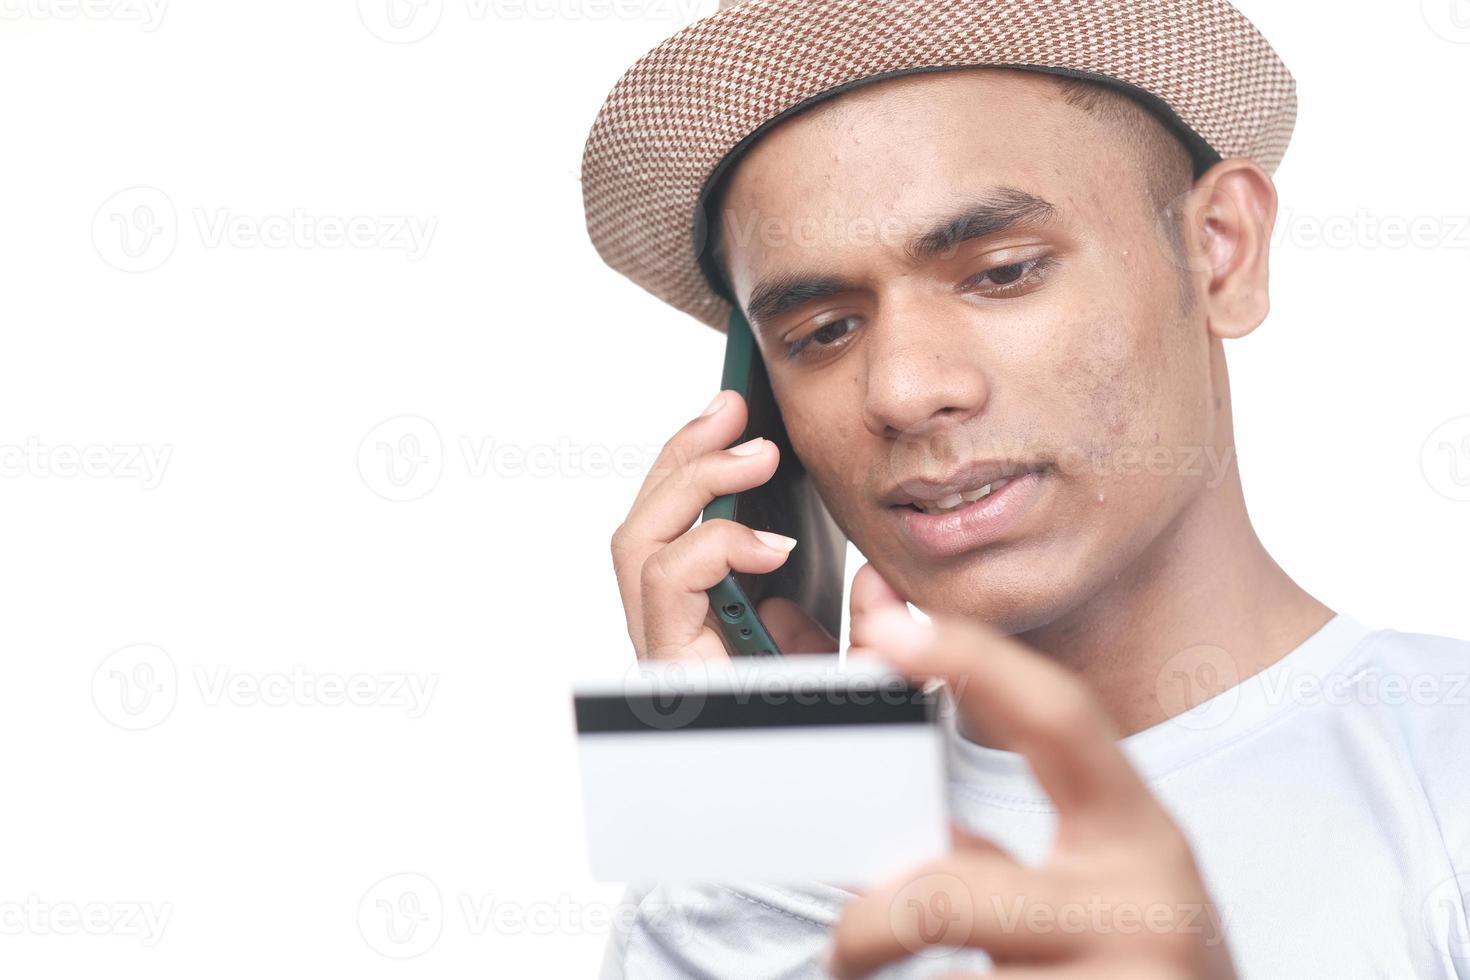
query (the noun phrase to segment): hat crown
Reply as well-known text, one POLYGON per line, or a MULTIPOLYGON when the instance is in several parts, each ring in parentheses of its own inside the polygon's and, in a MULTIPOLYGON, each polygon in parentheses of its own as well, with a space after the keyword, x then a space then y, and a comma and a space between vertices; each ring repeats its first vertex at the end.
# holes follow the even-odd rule
POLYGON ((605 262, 660 298, 717 329, 723 329, 730 308, 710 259, 705 195, 739 152, 774 123, 859 85, 905 74, 987 66, 1026 68, 1117 84, 1168 120, 1202 162, 1244 156, 1273 172, 1289 144, 1297 109, 1295 80, 1265 38, 1228 0, 719 0, 717 15, 699 18, 640 59, 613 88, 591 129, 583 157, 582 184, 589 236, 605 262))

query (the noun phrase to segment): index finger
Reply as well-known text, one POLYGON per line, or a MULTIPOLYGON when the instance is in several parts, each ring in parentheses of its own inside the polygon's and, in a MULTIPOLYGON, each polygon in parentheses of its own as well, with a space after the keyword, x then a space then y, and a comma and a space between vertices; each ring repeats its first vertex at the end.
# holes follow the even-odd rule
POLYGON ((964 727, 1025 756, 1036 778, 1056 806, 1061 821, 1080 816, 1105 820, 1110 827, 1134 825, 1153 803, 1145 785, 1116 745, 1117 731, 1080 679, 1064 668, 1009 637, 975 623, 951 617, 936 617, 927 625, 905 614, 885 610, 873 614, 867 628, 867 643, 910 680, 940 678, 949 684, 964 727))
POLYGON ((720 391, 705 413, 685 423, 663 446, 635 496, 634 508, 667 479, 683 471, 703 455, 728 447, 740 436, 746 425, 748 413, 744 400, 737 391, 725 389, 720 391))

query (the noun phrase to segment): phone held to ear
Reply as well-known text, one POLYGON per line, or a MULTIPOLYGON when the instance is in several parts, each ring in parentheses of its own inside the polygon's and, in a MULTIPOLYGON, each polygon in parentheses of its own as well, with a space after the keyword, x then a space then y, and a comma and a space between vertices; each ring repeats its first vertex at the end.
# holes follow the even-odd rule
POLYGON ((777 471, 767 483, 740 493, 718 497, 704 509, 701 520, 728 519, 755 529, 775 532, 795 538, 799 542, 784 565, 765 576, 733 572, 708 592, 714 618, 729 650, 738 655, 774 655, 815 651, 782 651, 757 614, 756 606, 767 598, 780 597, 792 601, 835 638, 840 636, 846 538, 829 514, 807 472, 792 449, 750 326, 737 308, 730 314, 721 387, 741 393, 749 410, 746 429, 733 445, 761 436, 775 443, 781 456, 777 471))

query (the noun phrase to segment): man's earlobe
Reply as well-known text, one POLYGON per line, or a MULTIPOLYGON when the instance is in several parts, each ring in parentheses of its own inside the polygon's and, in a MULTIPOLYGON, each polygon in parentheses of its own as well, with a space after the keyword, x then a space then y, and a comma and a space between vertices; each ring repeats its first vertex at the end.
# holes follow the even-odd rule
POLYGON ((1261 324, 1269 312, 1269 254, 1277 207, 1277 195, 1272 178, 1253 161, 1232 158, 1217 164, 1200 179, 1189 199, 1185 225, 1197 286, 1204 299, 1207 324, 1212 336, 1224 339, 1244 337, 1261 324))

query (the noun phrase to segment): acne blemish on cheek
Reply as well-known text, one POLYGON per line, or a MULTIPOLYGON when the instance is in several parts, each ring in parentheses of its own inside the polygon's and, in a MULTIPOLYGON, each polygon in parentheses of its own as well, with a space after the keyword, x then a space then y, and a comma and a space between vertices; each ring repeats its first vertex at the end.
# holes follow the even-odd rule
POLYGON ((1105 494, 1103 491, 1099 491, 1096 499, 1098 504, 1101 505, 1105 503, 1105 494))

